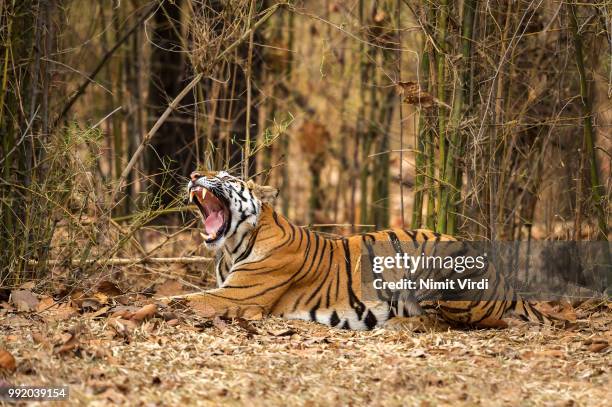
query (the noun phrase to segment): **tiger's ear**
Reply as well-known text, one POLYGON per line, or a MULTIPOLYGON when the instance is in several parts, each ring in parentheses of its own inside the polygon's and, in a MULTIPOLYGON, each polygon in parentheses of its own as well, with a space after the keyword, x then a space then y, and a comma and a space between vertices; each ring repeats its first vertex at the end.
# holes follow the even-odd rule
POLYGON ((253 195, 257 197, 261 202, 273 205, 279 193, 279 190, 273 187, 269 186, 264 186, 257 184, 251 180, 247 180, 247 187, 252 191, 253 195))

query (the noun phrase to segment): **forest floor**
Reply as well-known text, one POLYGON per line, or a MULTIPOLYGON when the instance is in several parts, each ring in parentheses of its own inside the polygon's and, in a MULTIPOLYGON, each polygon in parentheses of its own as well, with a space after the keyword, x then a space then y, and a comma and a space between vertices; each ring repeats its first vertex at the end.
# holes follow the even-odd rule
MULTIPOLYGON (((0 385, 68 385, 70 389, 69 405, 104 405, 112 403, 135 405, 215 405, 223 402, 232 405, 469 405, 522 405, 597 406, 612 405, 612 303, 590 301, 575 309, 562 309, 574 321, 565 329, 547 328, 510 319, 508 326, 498 329, 397 332, 380 329, 368 332, 343 331, 313 323, 267 318, 252 321, 207 318, 180 303, 164 304, 153 296, 112 297, 117 288, 107 281, 98 285, 98 290, 87 295, 73 292, 69 301, 55 301, 52 297, 37 295, 26 289, 12 292, 10 301, 0 302, 0 360, 0 385), (14 357, 14 366, 7 360, 6 351, 14 357)), ((157 294, 170 293, 178 287, 176 281, 169 280, 157 287, 157 294)))

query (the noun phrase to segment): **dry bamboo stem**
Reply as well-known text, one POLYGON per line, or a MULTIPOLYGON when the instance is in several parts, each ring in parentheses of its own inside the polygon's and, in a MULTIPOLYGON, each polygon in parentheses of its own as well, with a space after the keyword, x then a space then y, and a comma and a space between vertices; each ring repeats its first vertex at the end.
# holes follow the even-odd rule
MULTIPOLYGON (((443 102, 446 100, 445 84, 446 60, 446 34, 448 18, 448 0, 441 0, 439 8, 437 26, 437 39, 440 49, 436 56, 437 58, 437 99, 443 102)), ((438 165, 439 177, 442 181, 446 179, 445 172, 447 156, 446 137, 446 121, 445 112, 441 112, 442 108, 440 105, 438 113, 439 161, 438 165)), ((446 233, 446 216, 447 208, 442 206, 443 194, 448 193, 446 184, 442 183, 439 185, 438 196, 439 207, 438 209, 436 230, 442 233, 446 233)))
MULTIPOLYGON (((98 264, 103 265, 114 265, 118 266, 123 265, 146 264, 196 264, 207 263, 213 261, 213 258, 195 256, 197 257, 155 257, 145 258, 121 258, 99 259, 90 259, 82 261, 77 259, 72 259, 67 261, 54 259, 45 261, 40 263, 52 266, 58 266, 67 265, 74 266, 98 264)), ((27 265, 34 266, 39 264, 39 261, 35 260, 29 260, 27 265)))
MULTIPOLYGON (((419 111, 418 128, 416 136, 415 173, 415 181, 413 210, 411 224, 412 229, 420 228, 422 223, 422 212, 425 193, 426 171, 427 162, 426 153, 426 147, 430 131, 427 127, 427 121, 425 115, 425 110, 421 108, 419 111)), ((419 86, 429 92, 430 83, 429 78, 430 65, 428 40, 425 37, 423 44, 423 49, 421 55, 419 81, 419 86)))
MULTIPOLYGON (((250 30, 247 62, 246 71, 247 104, 246 109, 245 137, 243 155, 243 179, 249 179, 249 164, 251 152, 250 146, 251 142, 251 137, 250 133, 251 123, 252 93, 252 67, 253 49, 254 31, 250 30)), ((248 16, 248 23, 250 25, 256 1, 252 0, 251 3, 248 16)))
MULTIPOLYGON (((400 124, 399 122, 400 132, 400 150, 399 161, 400 159, 399 168, 400 204, 400 212, 402 229, 405 227, 404 204, 403 175, 403 152, 404 144, 403 121, 402 96, 398 95, 398 105, 400 124)), ((398 49, 397 53, 398 63, 398 75, 397 80, 401 82, 402 66, 402 52, 401 19, 401 1, 398 0, 396 5, 397 9, 397 21, 398 49)), ((420 220, 420 214, 419 216, 419 222, 420 220)))
POLYGON ((454 234, 456 226, 455 203, 460 195, 461 187, 461 179, 454 179, 457 174, 457 160, 459 156, 461 140, 460 137, 460 131, 461 119, 463 114, 465 94, 467 90, 466 85, 469 80, 467 67, 471 51, 473 22, 476 6, 477 8, 476 0, 464 0, 463 14, 461 48, 461 54, 462 58, 460 68, 457 73, 458 87, 455 91, 454 98, 450 120, 450 127, 452 132, 442 178, 448 183, 452 183, 455 188, 450 192, 448 187, 443 190, 442 197, 440 204, 441 211, 446 217, 446 228, 445 232, 449 234, 454 234))
POLYGON ((602 186, 599 179, 594 143, 594 131, 592 121, 592 104, 588 91, 582 45, 582 39, 578 27, 575 4, 570 4, 570 23, 575 49, 576 63, 579 71, 580 91, 582 106, 582 112, 584 128, 584 139, 586 151, 589 160, 590 180, 592 200, 597 212, 598 230, 598 237, 603 240, 607 240, 607 225, 603 199, 604 195, 602 186))

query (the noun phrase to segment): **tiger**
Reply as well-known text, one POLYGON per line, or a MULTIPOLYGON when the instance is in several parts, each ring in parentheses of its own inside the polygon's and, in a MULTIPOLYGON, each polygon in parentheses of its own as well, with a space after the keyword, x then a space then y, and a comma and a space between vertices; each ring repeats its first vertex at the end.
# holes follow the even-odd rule
MULTIPOLYGON (((369 330, 380 328, 402 329, 412 318, 426 313, 417 295, 410 298, 389 298, 382 300, 368 301, 362 297, 361 275, 362 269, 362 249, 365 242, 412 242, 416 245, 458 240, 451 236, 424 229, 409 230, 393 229, 336 237, 296 225, 274 210, 273 206, 279 192, 276 188, 243 180, 224 171, 193 171, 187 186, 188 198, 197 208, 202 221, 201 234, 204 246, 215 255, 216 288, 186 296, 191 301, 218 316, 237 317, 258 312, 283 318, 313 321, 333 327, 354 330, 369 330)), ((436 309, 445 321, 477 326, 482 321, 497 320, 512 312, 523 319, 543 324, 551 324, 551 320, 514 292, 503 280, 503 276, 490 273, 490 290, 499 290, 503 300, 457 301, 434 300, 436 309)))

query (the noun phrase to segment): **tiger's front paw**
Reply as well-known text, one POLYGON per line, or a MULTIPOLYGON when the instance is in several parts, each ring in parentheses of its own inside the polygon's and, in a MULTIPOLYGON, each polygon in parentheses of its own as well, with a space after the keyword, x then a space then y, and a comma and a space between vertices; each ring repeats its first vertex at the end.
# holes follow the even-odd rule
POLYGON ((223 316, 227 318, 243 318, 249 320, 259 320, 269 313, 265 307, 257 305, 242 305, 238 307, 229 307, 223 316))
POLYGON ((394 317, 388 320, 383 326, 383 328, 396 331, 421 332, 425 332, 434 331, 438 332, 447 330, 450 326, 443 321, 424 315, 417 315, 419 316, 407 317, 394 317))

